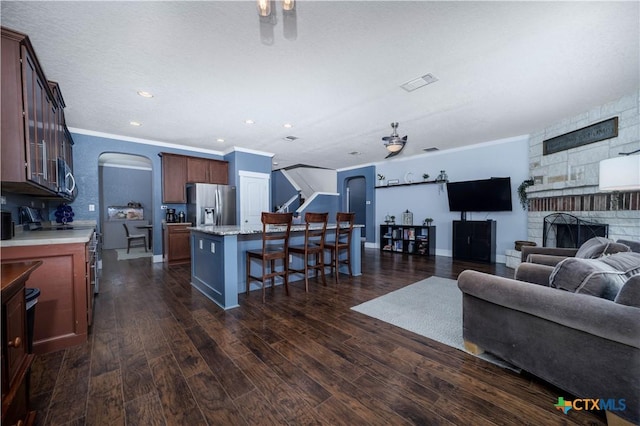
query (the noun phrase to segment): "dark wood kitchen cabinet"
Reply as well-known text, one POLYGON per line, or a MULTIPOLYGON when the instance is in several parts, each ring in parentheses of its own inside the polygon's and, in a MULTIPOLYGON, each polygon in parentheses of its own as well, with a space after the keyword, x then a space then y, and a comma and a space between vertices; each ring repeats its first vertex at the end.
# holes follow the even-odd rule
POLYGON ((190 231, 188 228, 192 226, 191 223, 163 223, 163 260, 170 265, 189 263, 191 258, 190 245, 190 231))
POLYGON ((195 183, 228 184, 229 167, 227 161, 217 160, 166 153, 161 153, 162 160, 163 192, 163 202, 170 203, 182 204, 186 203, 186 183, 195 183))
POLYGON ((182 204, 186 203, 187 160, 185 156, 170 154, 166 153, 162 153, 162 191, 164 203, 175 203, 182 204))
MULTIPOLYGON (((75 242, 71 243, 60 243, 2 247, 0 253, 3 262, 24 262, 42 260, 42 265, 31 274, 30 283, 41 290, 35 314, 35 324, 33 340, 33 352, 37 355, 60 350, 86 342, 88 337, 88 301, 92 300, 89 294, 91 283, 87 273, 88 253, 88 242, 75 242)), ((87 234, 87 241, 91 240, 91 234, 87 234)))
POLYGON ((207 183, 215 184, 219 184, 228 185, 229 166, 227 161, 212 160, 208 160, 208 178, 207 183))
POLYGON ((496 221, 491 220, 485 221, 453 221, 453 259, 476 261, 491 263, 495 263, 496 249, 496 221))
POLYGON ((2 341, 1 359, 2 379, 2 405, 1 424, 15 424, 30 425, 34 423, 36 412, 32 411, 29 403, 30 391, 29 374, 34 355, 28 353, 28 343, 25 296, 25 284, 32 273, 42 264, 41 260, 32 262, 3 263, 1 267, 1 289, 2 311, 1 319, 2 329, 1 335, 2 341))
POLYGON ((187 183, 209 183, 209 160, 204 158, 191 157, 187 157, 187 183))
POLYGON ((58 197, 59 186, 58 177, 58 158, 69 157, 68 164, 72 164, 70 160, 72 141, 64 120, 64 103, 58 83, 47 81, 29 39, 25 34, 2 28, 2 64, 1 81, 2 89, 1 100, 2 104, 1 151, 1 177, 3 191, 43 196, 58 197))
POLYGON ((228 184, 228 162, 224 161, 195 157, 187 157, 187 183, 199 183, 222 184, 228 184))

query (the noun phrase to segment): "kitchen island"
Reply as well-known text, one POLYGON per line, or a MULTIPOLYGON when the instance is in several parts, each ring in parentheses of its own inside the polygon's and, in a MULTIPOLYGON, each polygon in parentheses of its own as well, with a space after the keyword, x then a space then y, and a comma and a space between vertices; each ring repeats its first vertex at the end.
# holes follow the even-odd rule
MULTIPOLYGON (((191 248, 191 284, 202 293, 224 309, 230 309, 238 306, 238 294, 246 291, 246 250, 261 250, 262 244, 262 226, 201 226, 189 228, 191 232, 190 240, 191 248)), ((364 225, 355 225, 353 231, 351 250, 352 271, 354 276, 361 275, 361 229, 364 225)), ((290 245, 296 245, 304 244, 305 225, 291 225, 290 245)), ((327 241, 334 241, 336 224, 327 224, 327 241)), ((304 266, 302 260, 299 256, 294 256, 290 267, 300 269, 304 266)), ((304 278, 302 274, 290 274, 289 282, 304 278)), ((250 289, 253 290, 261 288, 258 283, 252 281, 250 289)), ((341 271, 347 273, 346 265, 341 265, 341 271)), ((325 263, 329 263, 329 254, 327 250, 325 263)), ((275 285, 282 285, 280 281, 275 285)))

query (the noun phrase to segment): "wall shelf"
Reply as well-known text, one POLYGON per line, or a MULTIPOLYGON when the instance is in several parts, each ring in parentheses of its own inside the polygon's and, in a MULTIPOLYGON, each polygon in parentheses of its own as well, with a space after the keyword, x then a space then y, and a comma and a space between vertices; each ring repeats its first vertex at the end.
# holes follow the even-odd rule
POLYGON ((430 184, 447 183, 434 180, 429 180, 431 181, 425 181, 406 183, 391 184, 379 186, 375 186, 376 189, 390 188, 407 186, 418 185, 430 184))

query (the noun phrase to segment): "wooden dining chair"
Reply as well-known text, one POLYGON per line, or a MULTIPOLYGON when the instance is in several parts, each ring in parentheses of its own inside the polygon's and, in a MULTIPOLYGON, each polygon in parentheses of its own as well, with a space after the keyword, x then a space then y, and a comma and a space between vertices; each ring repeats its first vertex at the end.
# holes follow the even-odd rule
POLYGON ((137 241, 142 241, 146 253, 147 251, 147 240, 146 235, 142 234, 131 234, 128 227, 126 223, 123 223, 125 230, 127 242, 127 253, 129 253, 131 247, 135 247, 140 246, 137 241))
POLYGON ((336 215, 336 221, 335 240, 330 242, 325 242, 325 248, 330 251, 330 264, 324 265, 331 268, 331 273, 335 272, 335 281, 339 284, 339 268, 341 264, 347 264, 349 275, 353 277, 351 265, 351 249, 353 229, 355 222, 355 213, 351 212, 338 212, 336 215), (346 251, 346 255, 341 259, 340 255, 342 251, 346 251))
POLYGON ((262 237, 262 250, 246 250, 246 295, 249 295, 251 281, 257 281, 261 282, 262 288, 262 301, 265 302, 266 287, 266 281, 269 280, 273 291, 275 284, 275 278, 279 276, 282 277, 287 296, 289 293, 288 285, 289 259, 289 238, 293 215, 292 213, 276 213, 262 212, 261 221, 263 226, 262 237), (261 261, 261 276, 251 275, 251 259, 257 259, 261 261), (282 269, 276 270, 276 261, 281 261, 282 265, 282 269))
POLYGON ((288 272, 300 273, 304 273, 305 283, 305 291, 308 292, 308 279, 309 271, 313 270, 317 279, 319 269, 321 274, 323 284, 326 286, 325 267, 324 256, 326 232, 328 217, 328 213, 319 213, 307 212, 305 215, 305 239, 303 245, 290 245, 289 253, 301 255, 304 265, 302 269, 296 269, 290 268, 288 272))

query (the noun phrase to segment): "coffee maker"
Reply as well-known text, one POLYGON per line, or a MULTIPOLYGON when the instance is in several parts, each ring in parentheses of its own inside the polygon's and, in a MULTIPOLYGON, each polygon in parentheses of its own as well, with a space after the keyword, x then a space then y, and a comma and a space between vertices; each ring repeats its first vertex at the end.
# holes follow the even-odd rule
POLYGON ((177 217, 175 211, 175 209, 171 208, 167 208, 166 217, 165 219, 166 223, 176 223, 177 221, 177 217))

